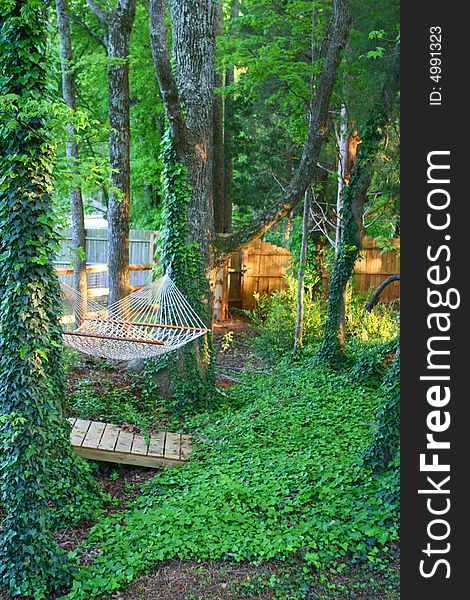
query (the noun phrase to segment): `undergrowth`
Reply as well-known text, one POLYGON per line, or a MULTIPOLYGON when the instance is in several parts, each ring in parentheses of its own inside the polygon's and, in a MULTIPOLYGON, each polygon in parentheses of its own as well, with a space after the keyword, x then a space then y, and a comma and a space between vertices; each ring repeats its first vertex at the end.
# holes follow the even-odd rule
MULTIPOLYGON (((276 360, 293 348, 296 320, 297 280, 288 275, 285 279, 286 288, 267 296, 254 293, 255 307, 251 310, 242 311, 253 321, 259 336, 253 339, 254 346, 268 359, 276 360)), ((363 309, 369 297, 369 293, 352 294, 349 290, 345 313, 345 337, 356 344, 351 346, 354 355, 359 346, 372 348, 395 338, 397 333, 398 304, 377 304, 372 311, 364 313, 363 309)), ((324 296, 315 294, 313 286, 305 286, 303 329, 303 345, 311 351, 317 348, 321 338, 326 306, 324 296)))
POLYGON ((93 556, 92 563, 79 565, 68 600, 88 599, 119 588, 139 573, 166 559, 225 559, 256 562, 276 558, 287 559, 297 553, 309 569, 339 569, 346 559, 379 567, 392 541, 398 537, 397 480, 390 471, 378 472, 365 464, 362 458, 372 440, 378 407, 383 403, 383 390, 376 385, 352 383, 348 373, 340 374, 325 370, 312 370, 310 361, 286 359, 279 361, 272 374, 247 374, 244 385, 233 387, 228 393, 229 407, 195 416, 190 423, 197 436, 194 454, 187 465, 162 472, 144 486, 142 495, 123 512, 107 518, 94 527, 82 546, 71 557, 79 564, 81 555, 93 556))

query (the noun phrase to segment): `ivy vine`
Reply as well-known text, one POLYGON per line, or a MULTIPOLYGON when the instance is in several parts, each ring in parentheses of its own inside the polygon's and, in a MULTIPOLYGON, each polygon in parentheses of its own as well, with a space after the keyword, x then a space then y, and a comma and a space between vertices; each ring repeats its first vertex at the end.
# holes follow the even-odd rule
POLYGON ((376 470, 380 471, 399 460, 400 440, 400 357, 399 336, 395 341, 395 355, 392 364, 383 381, 382 386, 384 390, 384 400, 379 408, 373 438, 371 443, 365 454, 365 461, 376 470))
POLYGON ((20 594, 40 599, 66 585, 71 571, 67 560, 51 533, 53 509, 72 520, 91 505, 86 497, 99 489, 89 477, 89 470, 75 454, 70 444, 70 426, 62 417, 62 401, 65 393, 62 360, 61 332, 57 316, 60 310, 59 287, 52 261, 57 249, 56 221, 50 195, 53 142, 49 136, 47 103, 51 100, 51 91, 47 84, 46 15, 43 3, 37 0, 9 0, 0 7, 0 91, 2 98, 0 117, 0 329, 0 501, 6 514, 0 533, 0 583, 14 595, 20 594))
MULTIPOLYGON (((191 200, 191 189, 187 180, 189 170, 177 160, 169 129, 168 128, 161 141, 162 183, 164 195, 163 222, 158 249, 160 262, 158 268, 160 273, 167 272, 205 323, 211 323, 211 304, 207 302, 208 288, 201 252, 198 244, 190 241, 190 225, 188 221, 188 210, 191 200)), ((172 409, 181 412, 194 408, 207 400, 214 388, 215 378, 212 356, 213 352, 211 336, 207 335, 195 342, 184 347, 180 350, 160 358, 157 367, 153 366, 151 370, 167 368, 171 373, 172 409)))
POLYGON ((344 302, 344 293, 347 284, 353 273, 355 264, 360 255, 361 247, 357 225, 353 210, 354 201, 357 193, 361 193, 360 189, 366 181, 370 180, 373 169, 373 165, 383 134, 383 128, 387 121, 387 115, 383 109, 381 100, 380 107, 369 115, 362 133, 361 140, 358 150, 357 160, 348 185, 345 189, 342 210, 340 214, 343 232, 333 269, 328 292, 326 316, 323 327, 322 345, 317 355, 316 360, 337 368, 344 360, 343 352, 339 337, 341 316, 344 302))

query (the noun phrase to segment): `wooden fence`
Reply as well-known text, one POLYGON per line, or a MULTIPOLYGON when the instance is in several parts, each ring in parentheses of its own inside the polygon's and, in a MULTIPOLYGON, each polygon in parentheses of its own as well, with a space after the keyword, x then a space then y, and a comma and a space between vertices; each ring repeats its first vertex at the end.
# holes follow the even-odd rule
MULTIPOLYGON (((286 285, 284 278, 290 263, 290 254, 288 250, 260 240, 255 240, 231 258, 228 265, 220 276, 220 284, 216 289, 216 306, 218 318, 227 318, 229 306, 249 310, 255 306, 254 293, 267 294, 283 289, 286 285)), ((400 263, 399 258, 400 238, 388 239, 389 244, 397 249, 383 252, 374 239, 366 237, 363 241, 362 258, 355 264, 354 287, 355 291, 366 291, 379 285, 388 275, 400 273, 400 263)), ((130 271, 130 281, 132 288, 147 284, 150 266, 154 262, 155 244, 159 232, 143 230, 130 230, 130 263, 136 265, 148 265, 148 270, 130 271)), ((107 265, 108 253, 107 229, 87 229, 86 234, 87 263, 96 263, 107 265)), ((65 230, 60 250, 56 258, 56 267, 68 267, 74 259, 71 243, 71 230, 65 230)), ((387 302, 398 298, 400 294, 400 281, 395 281, 381 293, 380 302, 387 302)), ((103 272, 102 286, 107 287, 107 272, 103 272)), ((327 286, 329 274, 323 273, 324 286, 327 286)))
MULTIPOLYGON (((154 262, 155 242, 159 232, 144 230, 130 230, 129 260, 131 264, 146 264, 150 265, 154 262)), ((108 264, 108 231, 104 228, 98 229, 86 229, 86 246, 87 262, 91 264, 96 263, 106 265, 108 264)), ((62 235, 62 240, 60 246, 60 250, 55 259, 56 266, 60 268, 69 266, 74 260, 74 256, 72 246, 72 233, 71 229, 66 229, 62 235)), ((146 284, 149 276, 149 270, 130 271, 130 282, 131 286, 140 286, 146 284)), ((102 283, 107 288, 107 271, 102 276, 102 283)))
POLYGON ((290 255, 288 250, 260 240, 255 240, 230 259, 227 269, 227 295, 229 306, 245 309, 252 309, 255 305, 254 293, 267 294, 283 289, 286 285, 284 278, 289 265, 290 255))
MULTIPOLYGON (((363 250, 361 253, 362 258, 355 263, 354 288, 357 291, 367 291, 371 288, 375 289, 385 279, 390 275, 400 274, 400 238, 394 238, 387 240, 387 243, 397 250, 388 250, 383 252, 374 238, 365 237, 362 242, 363 250)), ((400 281, 395 281, 388 285, 381 294, 380 299, 381 302, 389 302, 400 297, 400 281)))
MULTIPOLYGON (((232 307, 244 309, 252 309, 255 305, 254 293, 267 294, 283 289, 286 285, 284 278, 290 263, 290 253, 285 249, 263 241, 257 240, 231 258, 226 271, 225 278, 227 291, 222 294, 226 305, 222 309, 222 315, 226 315, 228 308, 232 307)), ((366 237, 363 241, 363 249, 360 260, 355 264, 354 283, 354 289, 359 292, 367 291, 371 288, 376 288, 388 275, 400 273, 400 263, 399 259, 400 239, 396 238, 388 240, 390 245, 397 249, 383 252, 374 239, 366 237)), ((382 293, 380 297, 380 302, 388 302, 400 297, 400 282, 396 281, 389 285, 382 293)), ((327 289, 329 274, 325 272, 323 276, 324 287, 327 289)))

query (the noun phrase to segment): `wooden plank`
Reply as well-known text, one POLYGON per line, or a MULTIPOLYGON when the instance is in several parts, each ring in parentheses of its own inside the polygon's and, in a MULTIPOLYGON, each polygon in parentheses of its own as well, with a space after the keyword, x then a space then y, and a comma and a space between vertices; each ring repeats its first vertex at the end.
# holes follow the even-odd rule
POLYGON ((181 435, 181 444, 180 459, 183 460, 188 460, 190 455, 192 451, 192 436, 186 435, 181 435))
POLYGON ((81 446, 91 424, 91 421, 88 420, 76 419, 71 434, 71 442, 73 446, 81 446))
POLYGON ((131 454, 134 454, 146 456, 148 452, 148 446, 144 438, 141 434, 135 433, 134 437, 131 450, 131 454))
POLYGON ((116 443, 115 450, 117 452, 123 452, 130 453, 132 446, 134 435, 134 433, 121 429, 119 433, 118 439, 116 443))
POLYGON ((159 432, 152 435, 150 441, 148 452, 148 456, 164 456, 164 448, 165 444, 166 432, 159 432))
POLYGON ((72 332, 62 331, 63 335, 90 338, 102 339, 114 341, 146 344, 164 346, 164 342, 159 341, 155 340, 148 340, 140 338, 122 337, 108 335, 88 333, 81 332, 77 331, 72 332))
POLYGON ((106 426, 99 444, 98 449, 102 450, 106 450, 113 451, 116 445, 120 430, 118 426, 111 424, 106 424, 106 426))
POLYGON ((71 434, 71 441, 77 453, 84 458, 102 461, 151 467, 169 466, 168 467, 184 464, 189 457, 192 448, 191 441, 191 436, 161 432, 151 435, 151 445, 147 446, 143 435, 135 434, 115 425, 78 419, 70 418, 69 422, 75 426, 71 434))
POLYGON ((164 452, 164 457, 170 459, 180 459, 181 443, 181 435, 177 434, 167 433, 166 438, 164 452))
POLYGON ((122 464, 126 464, 154 468, 162 466, 169 467, 183 465, 185 461, 177 459, 172 459, 165 457, 147 456, 118 451, 111 451, 80 447, 79 447, 74 449, 80 456, 87 459, 122 464))
POLYGON ((90 425, 81 446, 91 448, 97 448, 101 439, 103 433, 106 426, 106 423, 92 421, 90 425))

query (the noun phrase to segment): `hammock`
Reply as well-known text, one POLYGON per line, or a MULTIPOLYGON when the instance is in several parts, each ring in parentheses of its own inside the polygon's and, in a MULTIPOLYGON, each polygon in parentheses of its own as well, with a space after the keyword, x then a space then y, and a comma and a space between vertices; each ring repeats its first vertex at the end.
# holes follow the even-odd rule
POLYGON ((209 331, 170 278, 167 274, 159 280, 151 283, 110 306, 106 306, 94 298, 85 298, 65 282, 61 282, 61 288, 64 310, 62 319, 63 339, 66 346, 90 355, 108 359, 123 360, 155 357, 179 348, 209 331))

